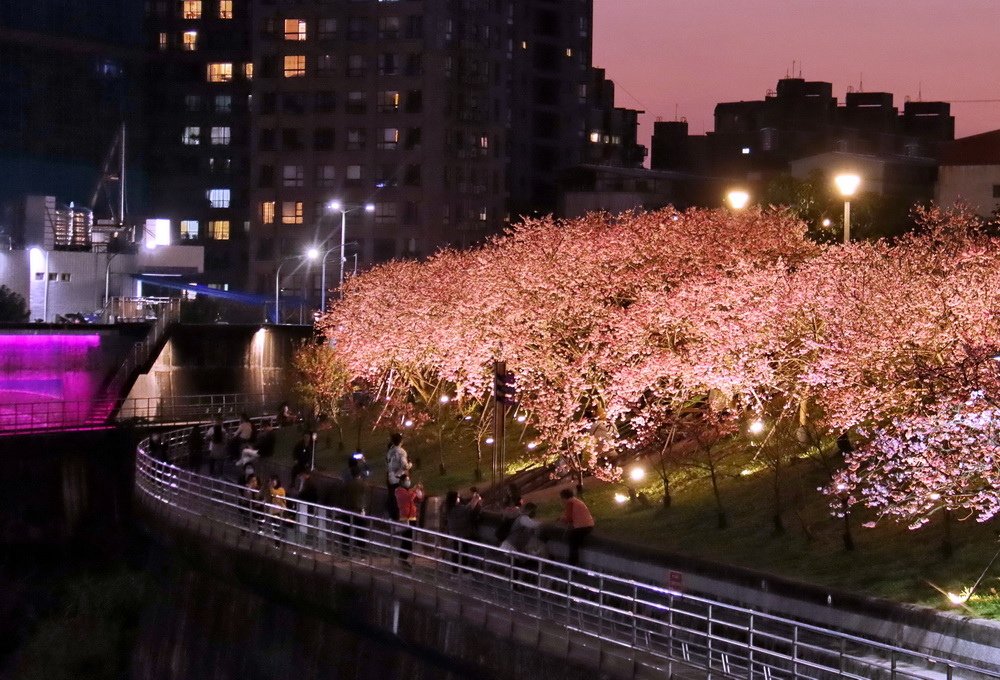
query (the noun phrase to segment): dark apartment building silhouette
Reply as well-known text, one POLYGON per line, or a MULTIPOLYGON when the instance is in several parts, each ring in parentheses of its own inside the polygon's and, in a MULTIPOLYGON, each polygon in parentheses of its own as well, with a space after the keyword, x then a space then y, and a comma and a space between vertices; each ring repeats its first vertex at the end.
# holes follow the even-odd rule
POLYGON ((848 91, 842 106, 833 94, 832 83, 784 77, 763 100, 720 103, 715 108, 714 129, 704 135, 689 135, 686 121, 656 122, 652 141, 651 164, 653 169, 690 171, 718 177, 756 176, 763 177, 788 170, 791 161, 808 156, 829 152, 935 159, 942 144, 954 138, 954 120, 947 102, 906 101, 901 113, 895 105, 892 93, 848 91))

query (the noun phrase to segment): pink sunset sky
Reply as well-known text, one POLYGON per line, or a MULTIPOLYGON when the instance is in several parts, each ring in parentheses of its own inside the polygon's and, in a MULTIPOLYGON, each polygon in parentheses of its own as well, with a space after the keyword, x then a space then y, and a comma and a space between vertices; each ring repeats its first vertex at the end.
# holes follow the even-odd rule
POLYGON ((687 118, 692 134, 712 130, 714 106, 717 102, 759 99, 795 66, 805 79, 832 82, 834 94, 841 103, 848 88, 893 92, 895 104, 902 109, 905 98, 929 100, 998 100, 987 103, 952 103, 952 113, 956 119, 956 137, 1000 128, 1000 42, 996 39, 1000 20, 1000 0, 594 0, 594 64, 607 70, 608 77, 616 83, 616 104, 641 110, 640 142, 648 145, 655 119, 687 118))

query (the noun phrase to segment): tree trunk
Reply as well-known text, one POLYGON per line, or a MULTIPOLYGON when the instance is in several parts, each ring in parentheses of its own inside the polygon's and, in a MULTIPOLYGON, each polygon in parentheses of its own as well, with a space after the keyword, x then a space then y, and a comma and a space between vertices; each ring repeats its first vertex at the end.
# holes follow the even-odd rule
POLYGON ((949 560, 952 558, 954 548, 952 539, 951 515, 950 510, 946 509, 945 508, 943 517, 944 521, 944 532, 941 547, 942 556, 945 560, 949 560))
POLYGON ((576 496, 582 498, 584 494, 583 479, 583 471, 579 469, 575 471, 576 480, 576 496))
POLYGON ((720 530, 728 528, 728 521, 724 506, 722 504, 717 475, 714 465, 710 465, 710 476, 712 484, 713 493, 716 502, 718 519, 718 527, 720 530))
POLYGON ((774 517, 773 515, 774 533, 778 535, 784 534, 786 530, 783 521, 782 516, 783 510, 781 498, 780 477, 780 465, 776 460, 773 467, 774 517))
POLYGON ((842 499, 843 527, 844 525, 843 537, 844 547, 846 551, 853 551, 855 547, 850 521, 850 512, 848 506, 847 498, 842 499))
POLYGON ((664 487, 662 502, 664 508, 670 508, 672 503, 672 498, 670 490, 670 481, 668 475, 662 475, 664 487))

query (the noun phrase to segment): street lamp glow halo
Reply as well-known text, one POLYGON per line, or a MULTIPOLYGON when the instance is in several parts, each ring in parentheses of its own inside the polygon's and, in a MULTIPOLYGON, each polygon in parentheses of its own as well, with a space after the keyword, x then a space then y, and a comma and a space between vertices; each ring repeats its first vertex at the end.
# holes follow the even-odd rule
POLYGON ((641 482, 645 478, 646 472, 644 468, 640 467, 635 467, 630 470, 629 476, 632 482, 641 482))
POLYGON ((834 182, 841 195, 845 197, 851 197, 856 193, 861 183, 861 177, 857 173, 847 172, 835 175, 834 182))
POLYGON ((735 210, 741 210, 748 205, 750 198, 750 194, 746 190, 740 189, 732 189, 726 193, 726 201, 731 208, 735 210))

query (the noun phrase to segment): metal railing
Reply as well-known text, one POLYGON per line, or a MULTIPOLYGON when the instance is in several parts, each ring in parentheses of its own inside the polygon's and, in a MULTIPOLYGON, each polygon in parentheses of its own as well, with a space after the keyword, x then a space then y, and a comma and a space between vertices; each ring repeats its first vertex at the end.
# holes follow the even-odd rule
POLYGON ((405 579, 442 597, 464 598, 506 613, 520 621, 533 620, 539 631, 555 629, 599 649, 601 659, 607 655, 625 659, 633 666, 685 666, 713 678, 769 679, 928 680, 1000 678, 1000 669, 983 669, 738 606, 532 556, 509 552, 486 544, 346 510, 290 499, 286 508, 268 502, 266 496, 227 481, 195 473, 175 463, 184 452, 190 427, 165 434, 161 460, 151 457, 144 441, 137 452, 136 486, 144 501, 175 518, 179 513, 191 522, 204 522, 254 540, 273 542, 277 555, 297 560, 304 553, 359 569, 392 573, 394 581, 405 579))
POLYGON ((110 418, 115 408, 119 408, 114 421, 136 420, 156 424, 203 422, 217 417, 236 418, 243 412, 255 414, 274 410, 275 405, 263 394, 212 394, 202 395, 117 399, 102 399, 15 403, 0 405, 0 435, 21 434, 35 432, 97 429, 114 425, 110 418))
MULTIPOLYGON (((111 399, 123 399, 130 384, 139 368, 149 362, 153 351, 162 339, 169 325, 179 320, 180 314, 180 299, 166 299, 157 302, 156 315, 145 338, 131 346, 124 359, 105 387, 104 394, 111 399)), ((117 298, 127 309, 122 311, 130 311, 137 305, 137 309, 142 309, 141 304, 132 299, 117 298)), ((109 413, 113 413, 114 406, 109 413)))

